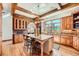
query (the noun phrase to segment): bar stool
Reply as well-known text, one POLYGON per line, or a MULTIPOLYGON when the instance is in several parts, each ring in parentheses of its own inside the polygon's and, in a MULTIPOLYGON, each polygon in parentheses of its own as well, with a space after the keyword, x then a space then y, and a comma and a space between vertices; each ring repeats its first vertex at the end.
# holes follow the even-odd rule
POLYGON ((32 40, 29 36, 25 41, 24 45, 27 50, 28 54, 29 52, 31 56, 32 54, 32 40))
POLYGON ((33 54, 39 55, 41 51, 40 47, 40 43, 36 42, 35 41, 33 48, 33 54))

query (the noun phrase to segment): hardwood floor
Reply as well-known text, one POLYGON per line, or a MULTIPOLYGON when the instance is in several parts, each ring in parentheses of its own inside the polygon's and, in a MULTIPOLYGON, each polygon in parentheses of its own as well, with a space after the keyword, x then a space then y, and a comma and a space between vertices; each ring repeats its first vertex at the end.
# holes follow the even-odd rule
POLYGON ((13 44, 9 44, 3 43, 2 48, 2 55, 5 56, 27 56, 29 54, 25 52, 23 45, 23 43, 13 44), (6 45, 5 46, 5 44, 6 44, 6 45))
POLYGON ((79 51, 76 50, 72 48, 67 46, 61 45, 59 51, 60 52, 62 56, 79 56, 79 51))
MULTIPOLYGON (((25 49, 24 51, 24 48, 23 43, 12 44, 11 42, 3 42, 2 45, 2 56, 28 56, 29 55, 25 49)), ((62 45, 60 45, 60 49, 58 50, 54 49, 53 52, 52 56, 79 56, 79 51, 76 51, 75 49, 62 45)))

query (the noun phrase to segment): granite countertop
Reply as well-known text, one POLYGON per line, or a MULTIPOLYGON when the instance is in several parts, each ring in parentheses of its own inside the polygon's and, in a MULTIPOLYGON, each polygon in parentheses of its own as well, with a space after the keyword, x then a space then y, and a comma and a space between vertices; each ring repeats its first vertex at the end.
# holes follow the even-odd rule
POLYGON ((27 34, 27 36, 29 36, 33 38, 35 38, 41 40, 45 40, 53 37, 54 36, 50 35, 41 34, 38 36, 33 35, 35 34, 27 34))

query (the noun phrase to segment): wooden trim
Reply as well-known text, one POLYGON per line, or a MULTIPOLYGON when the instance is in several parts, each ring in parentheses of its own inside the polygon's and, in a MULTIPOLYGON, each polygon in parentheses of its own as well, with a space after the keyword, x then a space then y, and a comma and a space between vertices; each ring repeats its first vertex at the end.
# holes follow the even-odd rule
POLYGON ((62 8, 62 4, 60 3, 57 4, 61 7, 59 8, 62 8))
POLYGON ((11 41, 13 40, 11 39, 7 39, 9 40, 2 40, 2 42, 11 41))
POLYGON ((11 6, 11 14, 13 15, 14 14, 16 9, 17 3, 12 3, 11 6))
POLYGON ((30 11, 18 6, 16 6, 16 10, 20 10, 20 11, 33 15, 38 16, 40 16, 36 14, 31 12, 32 11, 30 11))
POLYGON ((0 7, 3 11, 3 6, 1 2, 0 5, 0 7))

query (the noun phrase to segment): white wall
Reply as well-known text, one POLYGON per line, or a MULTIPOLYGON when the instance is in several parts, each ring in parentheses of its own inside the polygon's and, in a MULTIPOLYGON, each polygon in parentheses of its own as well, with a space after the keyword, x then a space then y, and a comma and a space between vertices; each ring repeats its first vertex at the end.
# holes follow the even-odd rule
POLYGON ((1 40, 5 40, 12 39, 12 33, 13 35, 12 26, 12 17, 10 13, 8 14, 3 16, 2 19, 2 34, 3 38, 2 36, 3 39, 1 40))

